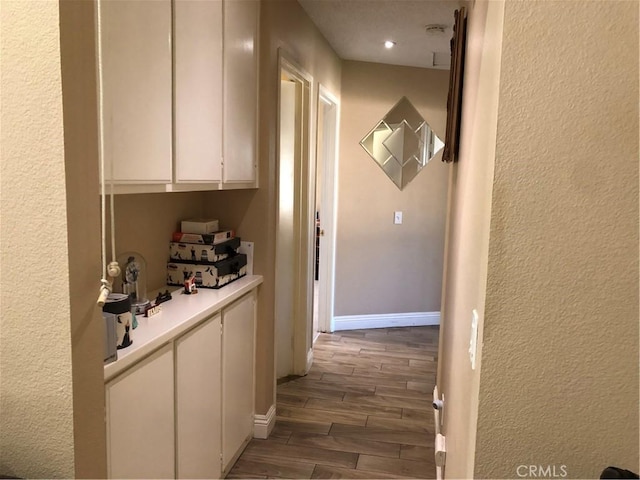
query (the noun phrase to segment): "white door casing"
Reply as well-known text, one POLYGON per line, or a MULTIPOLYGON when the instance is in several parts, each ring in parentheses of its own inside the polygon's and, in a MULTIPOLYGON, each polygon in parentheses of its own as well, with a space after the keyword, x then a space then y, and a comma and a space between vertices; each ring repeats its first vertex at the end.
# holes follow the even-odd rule
POLYGON ((315 245, 314 211, 315 153, 315 138, 310 135, 315 120, 312 98, 313 78, 291 59, 289 55, 279 49, 279 85, 278 100, 279 104, 278 123, 278 210, 276 232, 276 297, 275 306, 276 328, 276 361, 278 378, 291 374, 302 375, 309 371, 312 354, 313 256, 315 245), (293 141, 280 127, 291 128, 292 122, 294 126, 293 141), (293 144, 293 155, 287 155, 287 149, 293 144), (295 99, 293 108, 291 104, 293 95, 295 89, 295 99), (291 82, 295 87, 286 86, 291 82))
POLYGON ((320 239, 319 269, 318 284, 319 289, 318 302, 318 329, 323 332, 334 332, 333 314, 335 275, 335 257, 337 200, 337 177, 339 117, 339 102, 336 96, 323 86, 319 84, 318 93, 318 119, 317 130, 322 132, 321 139, 318 144, 318 156, 322 156, 321 191, 316 193, 320 198, 320 223, 323 234, 320 239))

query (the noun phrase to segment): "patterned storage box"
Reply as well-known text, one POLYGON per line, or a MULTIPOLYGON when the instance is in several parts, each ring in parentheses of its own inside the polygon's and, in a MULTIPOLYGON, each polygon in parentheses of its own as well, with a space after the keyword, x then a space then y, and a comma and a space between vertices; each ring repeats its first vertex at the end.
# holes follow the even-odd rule
POLYGON ((194 275, 197 287, 210 288, 216 289, 228 284, 246 275, 246 270, 247 258, 245 254, 238 254, 213 264, 199 264, 181 261, 179 262, 171 262, 167 264, 167 284, 170 285, 180 286, 184 285, 184 281, 194 275))
POLYGON ((170 242, 170 261, 184 261, 194 263, 198 263, 211 264, 228 258, 236 254, 241 244, 241 240, 239 236, 215 245, 196 244, 188 243, 170 242))

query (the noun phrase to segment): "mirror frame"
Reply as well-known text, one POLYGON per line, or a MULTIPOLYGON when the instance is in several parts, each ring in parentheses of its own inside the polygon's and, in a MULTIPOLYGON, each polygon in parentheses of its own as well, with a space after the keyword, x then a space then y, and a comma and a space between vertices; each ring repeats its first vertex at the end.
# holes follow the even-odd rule
POLYGON ((442 148, 444 144, 406 96, 403 96, 367 134, 359 143, 363 148, 400 190, 404 189, 442 148))

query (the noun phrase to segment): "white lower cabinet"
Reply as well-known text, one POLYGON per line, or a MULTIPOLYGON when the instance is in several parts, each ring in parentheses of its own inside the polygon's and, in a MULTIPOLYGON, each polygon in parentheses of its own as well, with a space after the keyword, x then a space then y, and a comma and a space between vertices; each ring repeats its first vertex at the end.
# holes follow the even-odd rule
MULTIPOLYGON (((253 290, 185 333, 179 335, 164 346, 111 380, 106 385, 108 464, 108 478, 218 478, 227 473, 253 434, 254 418, 254 369, 256 294, 253 290)), ((162 321, 160 317, 153 321, 162 321)))
POLYGON ((108 478, 175 478, 174 452, 175 447, 174 434, 174 359, 172 346, 168 345, 162 348, 107 384, 106 389, 108 452, 108 478))
POLYGON ((223 311, 223 390, 223 460, 224 472, 227 473, 248 440, 253 436, 254 416, 254 354, 255 300, 254 294, 249 294, 236 302, 223 311))
POLYGON ((208 321, 179 338, 175 343, 176 359, 176 448, 177 478, 220 478, 221 470, 221 358, 221 316, 218 314, 208 321))

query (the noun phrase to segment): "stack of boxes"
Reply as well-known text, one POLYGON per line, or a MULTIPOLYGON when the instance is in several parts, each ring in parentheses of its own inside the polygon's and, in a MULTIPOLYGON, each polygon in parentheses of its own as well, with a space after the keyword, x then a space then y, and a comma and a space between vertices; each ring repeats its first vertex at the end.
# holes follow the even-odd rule
POLYGON ((193 219, 181 221, 181 231, 174 233, 170 247, 170 260, 167 266, 167 285, 182 286, 193 278, 197 287, 218 289, 246 275, 247 271, 247 256, 237 252, 241 244, 241 239, 235 236, 234 230, 219 231, 218 220, 202 219, 193 219))

